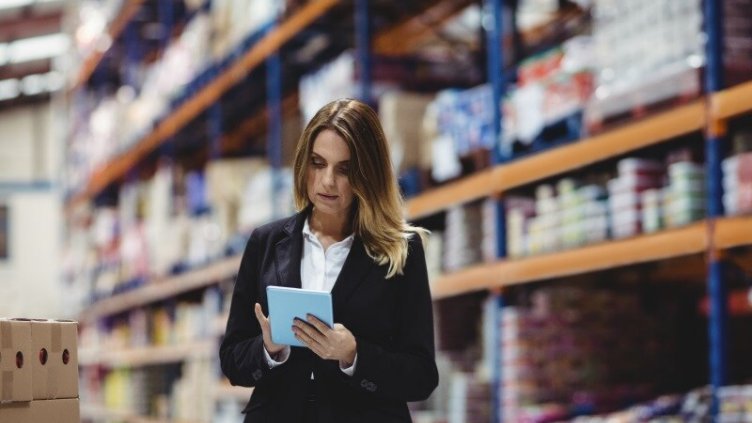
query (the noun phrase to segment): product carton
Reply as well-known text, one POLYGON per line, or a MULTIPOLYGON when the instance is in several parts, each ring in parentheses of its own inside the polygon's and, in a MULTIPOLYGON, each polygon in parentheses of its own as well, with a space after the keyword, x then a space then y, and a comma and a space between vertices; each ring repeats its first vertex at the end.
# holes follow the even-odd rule
POLYGON ((78 398, 78 392, 77 326, 77 322, 69 321, 41 320, 31 320, 31 342, 34 355, 31 361, 33 398, 36 400, 47 399, 78 398))
POLYGON ((32 369, 30 363, 32 359, 30 324, 28 319, 0 319, 0 403, 27 401, 32 400, 32 369))

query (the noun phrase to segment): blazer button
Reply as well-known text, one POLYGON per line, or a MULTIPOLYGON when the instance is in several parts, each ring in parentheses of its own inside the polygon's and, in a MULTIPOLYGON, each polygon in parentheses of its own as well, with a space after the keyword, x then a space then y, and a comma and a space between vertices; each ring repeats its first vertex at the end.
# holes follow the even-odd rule
POLYGON ((370 392, 375 392, 377 389, 377 385, 370 381, 366 379, 363 379, 360 385, 365 389, 370 392))
POLYGON ((263 376, 263 372, 259 369, 252 373, 252 377, 257 381, 263 376))

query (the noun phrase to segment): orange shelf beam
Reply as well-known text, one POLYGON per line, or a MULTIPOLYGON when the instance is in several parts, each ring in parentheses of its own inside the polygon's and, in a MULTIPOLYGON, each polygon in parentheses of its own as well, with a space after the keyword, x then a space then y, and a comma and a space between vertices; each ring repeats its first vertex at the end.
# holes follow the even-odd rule
POLYGON ((407 201, 406 206, 408 220, 412 220, 441 211, 453 206, 489 196, 497 192, 500 167, 483 170, 458 180, 428 191, 407 201))
POLYGON ((752 82, 747 82, 712 95, 710 98, 710 113, 714 119, 723 120, 728 119, 741 114, 752 111, 752 82))
MULTIPOLYGON (((133 18, 139 10, 145 0, 126 0, 121 9, 117 15, 110 24, 107 32, 109 39, 113 42, 120 35, 127 25, 133 18)), ((96 48, 84 61, 73 85, 71 91, 76 90, 86 83, 104 56, 107 50, 100 51, 96 48)))
POLYGON ((438 27, 456 15, 467 7, 474 3, 472 0, 455 0, 449 1, 445 0, 432 5, 423 12, 377 35, 373 41, 373 49, 376 54, 392 56, 398 56, 411 54, 434 35, 438 27))
POLYGON ((83 191, 72 198, 68 204, 68 210, 77 203, 90 198, 101 191, 108 185, 122 177, 142 159, 152 151, 158 147, 216 101, 249 73, 294 36, 337 4, 339 0, 316 0, 308 3, 295 14, 261 39, 227 70, 211 82, 196 95, 187 101, 159 124, 155 130, 137 142, 135 146, 96 170, 83 191))
POLYGON ((497 190, 501 192, 573 170, 646 147, 664 142, 675 137, 702 130, 706 124, 706 115, 703 101, 696 101, 689 104, 593 137, 588 138, 504 165, 498 175, 497 190))
POLYGON ((79 316, 79 321, 92 321, 98 318, 114 314, 162 300, 199 288, 215 284, 221 281, 232 277, 236 274, 240 264, 241 256, 237 255, 211 264, 202 268, 196 269, 174 277, 160 279, 132 291, 117 295, 98 302, 87 309, 79 316))
POLYGON ((628 239, 611 241, 561 252, 510 260, 503 260, 492 263, 479 265, 442 276, 432 284, 432 293, 435 298, 442 298, 486 289, 502 287, 591 272, 700 253, 704 252, 707 246, 707 230, 705 222, 700 222, 682 228, 666 230, 659 233, 644 235, 628 239))
POLYGON ((752 217, 730 217, 718 219, 712 223, 714 225, 713 232, 714 247, 720 249, 727 249, 737 247, 752 245, 752 217))
MULTIPOLYGON (((248 138, 261 135, 266 131, 269 117, 268 108, 264 107, 262 111, 249 117, 238 125, 238 127, 230 133, 225 135, 221 139, 220 144, 222 152, 228 152, 236 150, 242 147, 248 138)), ((286 96, 282 101, 281 107, 283 116, 288 116, 298 109, 299 101, 299 96, 297 92, 286 96)))

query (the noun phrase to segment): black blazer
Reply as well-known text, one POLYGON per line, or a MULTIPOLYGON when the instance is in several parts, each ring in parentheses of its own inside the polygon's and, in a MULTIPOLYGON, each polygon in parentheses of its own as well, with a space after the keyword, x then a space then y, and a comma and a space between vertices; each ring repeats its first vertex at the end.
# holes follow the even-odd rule
POLYGON ((261 331, 253 310, 254 303, 259 302, 268 316, 266 286, 271 285, 301 287, 302 228, 308 213, 302 212, 294 216, 259 227, 253 232, 244 252, 234 289, 226 332, 220 347, 221 368, 233 385, 254 386, 254 392, 245 410, 247 422, 299 422, 303 411, 311 372, 315 374, 315 386, 320 422, 411 422, 406 402, 426 399, 438 384, 438 374, 434 358, 434 344, 432 306, 422 243, 416 234, 410 241, 404 273, 385 280, 387 266, 377 264, 368 256, 360 239, 356 236, 348 256, 332 290, 335 323, 342 323, 355 335, 357 343, 357 365, 352 378, 342 372, 337 361, 321 359, 306 348, 292 347, 288 361, 270 370, 264 356, 261 331))

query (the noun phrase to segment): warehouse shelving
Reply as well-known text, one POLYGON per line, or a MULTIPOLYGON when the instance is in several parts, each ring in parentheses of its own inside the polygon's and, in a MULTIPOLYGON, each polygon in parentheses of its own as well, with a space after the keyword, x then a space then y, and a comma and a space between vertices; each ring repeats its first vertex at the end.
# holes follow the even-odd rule
MULTIPOLYGON (((337 0, 312 0, 267 32, 239 58, 181 105, 168 113, 166 117, 155 125, 154 129, 136 141, 134 145, 97 168, 85 184, 66 201, 66 207, 69 211, 76 205, 92 198, 111 184, 121 179, 142 160, 186 126, 218 100, 252 71, 260 66, 283 46, 315 21, 331 12, 342 3, 337 0)), ((259 112, 245 121, 242 125, 245 129, 239 129, 224 137, 222 145, 236 145, 237 139, 249 133, 248 128, 258 128, 264 122, 264 112, 259 112)), ((421 12, 420 16, 429 15, 441 9, 440 22, 461 11, 458 6, 469 2, 463 0, 458 2, 445 0, 421 12)), ((383 33, 403 33, 410 24, 409 20, 383 33)), ((117 18, 118 23, 125 18, 117 18)))
MULTIPOLYGON (((752 82, 714 93, 679 107, 567 145, 508 163, 499 164, 429 191, 406 202, 407 219, 415 220, 473 200, 501 195, 510 190, 667 141, 677 137, 721 125, 728 119, 752 110, 752 82)), ((712 249, 727 249, 752 245, 752 217, 711 218, 684 227, 549 254, 515 259, 501 258, 496 262, 472 266, 440 277, 432 285, 432 296, 437 299, 483 290, 499 292, 499 288, 643 263, 700 255, 712 249)), ((237 62, 171 113, 135 145, 96 171, 85 187, 68 202, 68 207, 90 199, 121 178, 154 150, 216 102, 226 92, 310 23, 332 10, 337 4, 337 0, 319 0, 310 2, 266 35, 237 62)), ((235 276, 241 256, 233 256, 177 276, 153 281, 142 287, 95 303, 80 316, 82 321, 91 322, 226 280, 235 276)), ((81 362, 83 366, 100 364, 138 366, 182 361, 197 354, 216 354, 216 341, 197 344, 112 351, 81 351, 81 362)), ((260 134, 265 130, 269 116, 265 110, 248 117, 237 129, 223 135, 221 143, 223 151, 237 149, 250 134, 260 134)), ((409 35, 416 38, 401 45, 408 51, 424 34, 417 19, 374 38, 373 49, 382 53, 403 54, 404 50, 391 51, 385 47, 388 40, 409 35)), ((216 398, 235 398, 246 401, 252 389, 217 385, 216 398)), ((441 3, 431 8, 437 20, 442 20, 461 9, 459 4, 472 3, 464 1, 447 4, 441 3)), ((79 81, 87 79, 101 56, 84 65, 79 81)), ((286 96, 281 109, 292 110, 297 103, 297 95, 286 96)), ((220 332, 226 324, 226 316, 219 316, 212 325, 220 332)), ((114 22, 111 33, 129 19, 124 12, 114 22)), ((127 421, 156 421, 130 415, 120 417, 127 421)), ((102 414, 108 413, 95 407, 86 408, 102 414)), ((133 4, 140 3, 135 1, 124 6, 124 11, 133 4)))
POLYGON ((514 188, 582 167, 672 139, 676 137, 701 130, 706 124, 704 105, 702 101, 696 101, 692 103, 605 133, 574 142, 569 145, 500 165, 429 191, 412 199, 407 202, 408 218, 415 219, 445 209, 450 206, 504 192, 514 188))
POLYGON ((94 50, 84 59, 74 84, 71 88, 71 92, 80 89, 89 79, 103 58, 113 40, 119 36, 137 13, 145 0, 125 0, 121 8, 110 23, 109 23, 105 41, 108 46, 107 49, 103 49, 99 46, 95 46, 94 50))
POLYGON ((113 296, 95 303, 84 311, 79 317, 81 321, 88 322, 102 317, 119 313, 137 307, 162 300, 193 290, 211 285, 234 276, 237 272, 241 259, 240 255, 230 257, 184 273, 177 276, 155 280, 144 286, 125 293, 113 296))
POLYGON ((506 259, 491 263, 474 266, 441 277, 432 284, 432 293, 437 299, 474 291, 490 289, 586 273, 704 252, 708 244, 705 223, 696 223, 686 227, 666 230, 658 233, 639 236, 622 240, 616 240, 564 251, 522 258, 506 259))
POLYGON ((112 410, 108 408, 84 403, 80 406, 81 417, 85 419, 108 420, 115 420, 130 423, 200 423, 196 421, 166 419, 150 418, 144 417, 128 411, 112 410))
POLYGON ((279 25, 263 36, 261 40, 250 48, 244 55, 192 97, 160 122, 154 130, 136 142, 134 146, 117 157, 110 160, 95 172, 81 192, 77 193, 68 203, 69 208, 73 205, 91 198, 110 184, 122 177, 150 153, 220 98, 226 92, 241 80, 252 70, 262 64, 270 55, 316 19, 320 17, 337 4, 337 0, 316 0, 309 3, 279 25))
POLYGON ((162 346, 150 346, 119 349, 82 349, 79 353, 79 362, 81 366, 105 365, 112 367, 137 367, 181 362, 193 358, 206 358, 216 354, 217 344, 213 341, 197 341, 188 343, 162 346))

